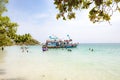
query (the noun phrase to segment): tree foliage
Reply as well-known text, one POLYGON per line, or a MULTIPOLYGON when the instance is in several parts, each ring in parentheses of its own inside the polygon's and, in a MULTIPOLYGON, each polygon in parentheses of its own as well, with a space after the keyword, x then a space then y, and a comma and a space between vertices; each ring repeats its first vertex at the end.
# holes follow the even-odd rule
POLYGON ((8 3, 8 0, 0 0, 0 46, 8 45, 12 45, 13 43, 12 39, 11 39, 13 35, 15 35, 17 28, 17 23, 15 23, 11 22, 9 17, 7 16, 2 16, 2 14, 6 11, 8 10, 6 9, 5 4, 8 3))
POLYGON ((6 8, 5 5, 6 4, 8 3, 8 0, 0 0, 0 46, 6 46, 16 44, 22 44, 26 43, 27 44, 32 44, 30 43, 34 44, 38 44, 40 43, 35 40, 35 38, 34 40, 30 34, 18 35, 16 34, 17 30, 17 28, 18 24, 13 22, 11 22, 10 18, 7 16, 3 16, 2 14, 8 10, 6 8))
POLYGON ((8 10, 6 8, 5 5, 7 2, 8 4, 8 0, 0 0, 0 15, 4 14, 2 13, 8 10))
POLYGON ((111 17, 113 14, 113 12, 118 11, 120 11, 120 0, 54 0, 54 5, 55 3, 56 7, 59 11, 59 12, 56 16, 56 17, 58 20, 61 16, 63 19, 63 20, 75 18, 75 11, 77 10, 90 9, 89 14, 90 21, 94 22, 93 23, 97 22, 106 21, 110 21, 111 17))

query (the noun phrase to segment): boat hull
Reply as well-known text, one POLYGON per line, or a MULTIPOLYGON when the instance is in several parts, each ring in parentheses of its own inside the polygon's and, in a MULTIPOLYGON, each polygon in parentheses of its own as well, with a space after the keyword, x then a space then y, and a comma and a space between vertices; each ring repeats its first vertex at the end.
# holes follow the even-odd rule
POLYGON ((74 46, 47 46, 47 48, 74 48, 78 46, 76 45, 74 46))

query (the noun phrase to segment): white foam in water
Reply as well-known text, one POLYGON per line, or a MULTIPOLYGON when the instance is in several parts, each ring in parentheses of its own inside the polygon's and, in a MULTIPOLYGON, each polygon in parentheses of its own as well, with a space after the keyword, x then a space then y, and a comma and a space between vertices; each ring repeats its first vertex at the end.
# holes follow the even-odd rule
POLYGON ((23 52, 20 46, 15 46, 7 47, 6 46, 4 51, 0 51, 0 80, 120 80, 120 44, 81 44, 76 48, 70 49, 73 51, 69 51, 66 49, 50 49, 47 51, 46 52, 42 52, 41 46, 27 46, 28 48, 28 52, 26 51, 23 52), (89 50, 89 48, 93 49, 93 51, 89 50))

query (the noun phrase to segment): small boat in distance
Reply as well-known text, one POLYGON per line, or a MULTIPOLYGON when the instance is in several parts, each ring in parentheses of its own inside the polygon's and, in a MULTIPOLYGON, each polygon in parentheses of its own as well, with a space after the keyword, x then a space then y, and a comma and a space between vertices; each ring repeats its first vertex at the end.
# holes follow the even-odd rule
POLYGON ((72 38, 71 40, 69 36, 69 35, 66 36, 70 39, 67 40, 63 40, 59 39, 55 36, 49 36, 50 40, 46 40, 45 44, 43 45, 46 46, 48 48, 73 48, 77 47, 78 43, 72 43, 72 38))

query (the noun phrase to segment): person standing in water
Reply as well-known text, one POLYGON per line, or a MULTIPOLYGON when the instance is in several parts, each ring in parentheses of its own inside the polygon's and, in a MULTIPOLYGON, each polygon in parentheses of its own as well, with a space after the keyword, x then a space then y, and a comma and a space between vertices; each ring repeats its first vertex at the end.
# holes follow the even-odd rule
POLYGON ((89 48, 89 49, 92 53, 94 50, 93 48, 89 48))
POLYGON ((2 51, 4 51, 4 47, 2 47, 2 51))
POLYGON ((92 52, 95 50, 91 49, 92 52))

